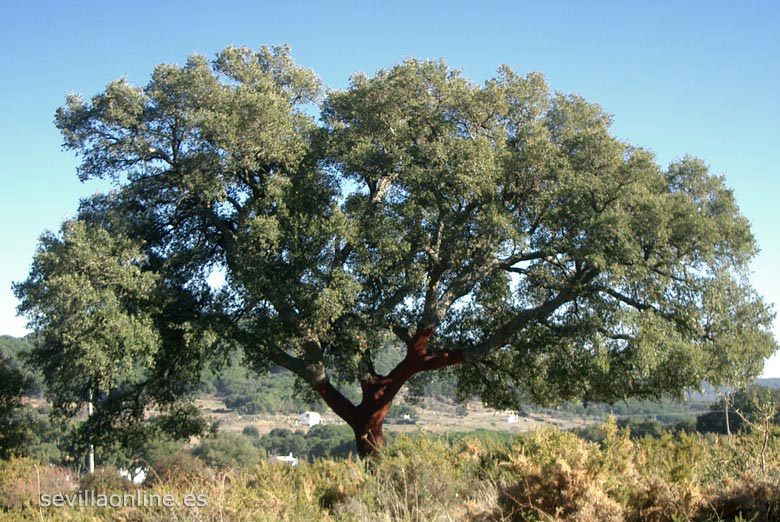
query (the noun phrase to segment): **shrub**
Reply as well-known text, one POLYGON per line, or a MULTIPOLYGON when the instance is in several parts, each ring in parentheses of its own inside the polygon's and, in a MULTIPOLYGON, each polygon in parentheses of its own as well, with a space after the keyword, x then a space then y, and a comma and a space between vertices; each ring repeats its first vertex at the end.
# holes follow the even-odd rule
POLYGON ((259 438, 260 434, 258 428, 254 426, 245 426, 242 431, 242 435, 253 438, 259 438))
POLYGON ((245 466, 251 466, 258 463, 264 455, 244 436, 233 433, 220 433, 216 436, 204 439, 191 453, 204 461, 207 465, 219 468, 235 468, 245 466))
POLYGON ((269 433, 259 438, 258 445, 266 450, 269 455, 286 455, 291 453, 295 456, 301 456, 306 454, 308 446, 303 432, 299 430, 295 432, 282 428, 278 428, 273 430, 269 433))
POLYGON ((145 444, 140 451, 138 457, 132 464, 138 464, 138 463, 156 468, 163 462, 170 457, 184 452, 184 446, 182 442, 164 438, 159 438, 145 444))
MULTIPOLYGON (((762 471, 757 458, 765 440, 759 432, 737 434, 730 443, 724 436, 665 432, 656 437, 631 438, 630 431, 612 420, 599 427, 599 444, 584 440, 571 433, 548 427, 524 435, 485 432, 444 437, 399 435, 372 460, 347 459, 341 460, 319 459, 292 468, 260 461, 253 465, 221 470, 208 469, 202 461, 183 451, 167 457, 169 464, 158 467, 157 477, 143 487, 148 494, 172 494, 179 499, 188 493, 206 494, 209 506, 195 509, 129 510, 107 508, 81 511, 65 508, 57 511, 56 518, 78 522, 120 520, 143 522, 170 520, 292 520, 304 522, 362 521, 367 520, 487 522, 501 521, 592 522, 706 522, 724 520, 775 520, 780 509, 780 429, 774 428, 766 453, 766 469, 762 471)), ((3 512, 0 517, 15 522, 40 520, 38 509, 32 504, 37 486, 33 463, 28 459, 15 459, 13 467, 0 464, 0 485, 5 493, 10 483, 18 510, 3 512)), ((308 444, 334 441, 351 434, 347 426, 317 426, 303 437, 308 444)), ((64 484, 45 476, 51 472, 41 467, 42 486, 53 492, 64 484)), ((299 434, 286 430, 274 434, 281 438, 293 438, 299 434)), ((55 513, 43 511, 52 520, 55 513)), ((232 434, 248 443, 249 438, 232 434)))
POLYGON ((0 352, 0 411, 0 455, 0 459, 7 459, 13 456, 21 456, 27 454, 28 446, 27 441, 30 435, 32 421, 28 407, 22 403, 22 397, 27 391, 31 384, 31 379, 20 370, 12 360, 0 352))
POLYGON ((212 474, 204 461, 185 451, 179 451, 166 456, 156 461, 147 472, 146 484, 163 483, 175 483, 182 480, 190 480, 194 478, 203 480, 211 478, 212 474))
POLYGON ((0 461, 0 515, 3 508, 16 510, 35 505, 40 494, 68 493, 77 489, 77 484, 70 471, 63 467, 37 464, 32 458, 12 458, 7 461, 0 461))
POLYGON ((419 414, 416 408, 410 405, 405 403, 399 404, 393 404, 388 411, 387 416, 389 418, 399 419, 404 418, 405 415, 408 415, 410 419, 415 420, 419 418, 419 414))
POLYGON ((307 433, 305 437, 307 445, 307 455, 310 461, 316 458, 340 458, 347 457, 354 452, 354 434, 351 428, 345 425, 318 425, 311 428, 307 433))

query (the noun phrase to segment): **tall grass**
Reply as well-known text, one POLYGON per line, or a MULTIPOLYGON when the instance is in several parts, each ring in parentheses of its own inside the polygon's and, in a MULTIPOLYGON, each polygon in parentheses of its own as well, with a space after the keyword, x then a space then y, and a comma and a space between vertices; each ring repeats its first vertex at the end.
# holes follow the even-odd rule
POLYGON ((227 470, 211 469, 187 454, 165 460, 140 487, 148 494, 171 494, 179 501, 187 494, 206 495, 207 507, 103 508, 41 508, 37 502, 38 494, 90 489, 108 494, 136 489, 107 469, 79 483, 67 479, 65 470, 53 467, 37 468, 31 460, 18 459, 0 464, 0 520, 17 521, 238 521, 573 521, 653 521, 780 520, 780 445, 777 427, 771 434, 764 471, 758 463, 764 440, 757 434, 741 434, 730 443, 725 437, 679 434, 633 440, 612 422, 602 425, 605 437, 600 444, 586 441, 570 433, 549 427, 505 440, 462 437, 452 441, 422 437, 400 437, 373 460, 317 460, 294 468, 266 462, 227 470))

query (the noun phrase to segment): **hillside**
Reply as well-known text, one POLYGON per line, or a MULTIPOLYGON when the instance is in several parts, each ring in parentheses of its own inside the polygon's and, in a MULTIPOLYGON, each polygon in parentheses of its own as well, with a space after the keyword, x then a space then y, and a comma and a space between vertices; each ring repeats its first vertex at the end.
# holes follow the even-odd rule
POLYGON ((7 335, 2 335, 0 338, 0 353, 12 358, 18 359, 19 353, 29 349, 32 347, 31 342, 28 337, 24 337, 20 338, 7 335))
POLYGON ((756 384, 772 388, 780 388, 780 378, 762 378, 756 380, 756 384))

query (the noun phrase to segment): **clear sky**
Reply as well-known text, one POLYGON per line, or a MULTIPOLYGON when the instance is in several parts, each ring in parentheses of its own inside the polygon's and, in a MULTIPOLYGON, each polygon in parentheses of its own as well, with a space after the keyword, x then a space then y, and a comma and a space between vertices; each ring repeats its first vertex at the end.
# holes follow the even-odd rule
MULTIPOLYGON (((329 87, 343 88, 354 71, 370 73, 408 57, 442 58, 475 81, 483 82, 504 62, 522 74, 532 70, 544 73, 553 89, 581 94, 616 116, 613 131, 624 140, 654 150, 662 166, 687 153, 703 158, 734 190, 743 213, 751 220, 761 252, 753 264, 753 284, 767 301, 780 308, 780 219, 780 1, 632 2, 456 2, 271 2, 191 1, 77 2, 4 0, 0 5, 0 47, 5 55, 0 86, 0 236, 0 334, 24 335, 24 320, 16 317, 11 283, 26 277, 38 237, 44 229, 54 229, 76 210, 79 198, 102 188, 97 183, 80 184, 75 174, 76 158, 60 149, 61 139, 51 120, 69 90, 92 96, 111 80, 125 75, 132 83, 144 85, 157 62, 183 63, 191 52, 212 56, 226 45, 290 44, 297 62, 314 69, 329 87)), ((780 377, 780 356, 775 356, 766 366, 765 375, 780 377)), ((780 337, 779 320, 774 331, 780 337)))

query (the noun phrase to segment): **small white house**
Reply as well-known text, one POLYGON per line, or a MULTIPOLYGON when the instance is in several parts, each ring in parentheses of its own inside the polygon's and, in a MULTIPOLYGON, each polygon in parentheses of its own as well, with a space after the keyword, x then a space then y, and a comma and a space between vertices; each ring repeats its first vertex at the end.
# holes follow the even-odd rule
POLYGON ((299 423, 311 427, 320 424, 322 420, 321 415, 317 412, 310 411, 308 412, 304 412, 299 418, 299 423))
POLYGON ((273 456, 269 458, 269 461, 283 463, 293 467, 298 465, 298 458, 294 457, 291 452, 286 456, 273 456))
POLYGON ((507 423, 512 424, 518 423, 519 419, 517 415, 515 414, 511 414, 504 417, 504 421, 507 423))

